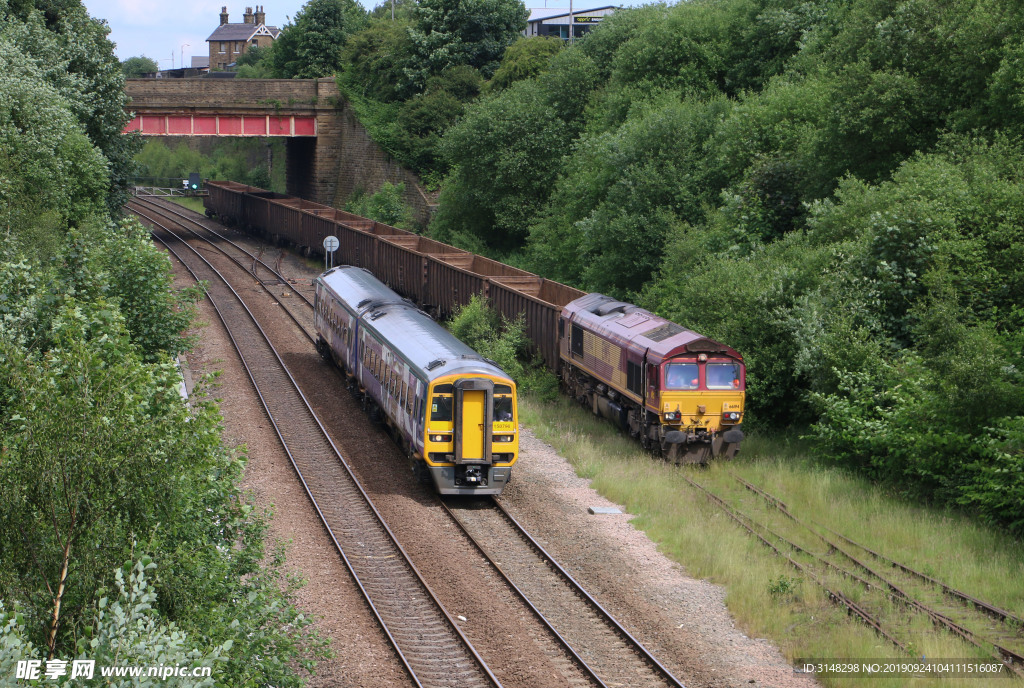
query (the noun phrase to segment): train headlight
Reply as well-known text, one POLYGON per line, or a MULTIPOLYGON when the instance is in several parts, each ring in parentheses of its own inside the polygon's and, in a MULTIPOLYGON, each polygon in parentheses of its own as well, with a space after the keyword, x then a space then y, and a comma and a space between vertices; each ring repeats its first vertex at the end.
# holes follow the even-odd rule
POLYGON ((429 436, 430 442, 442 443, 451 442, 451 435, 434 434, 429 436))
POLYGON ((511 443, 515 437, 513 435, 493 435, 493 442, 506 443, 511 443))
POLYGON ((678 410, 673 412, 668 412, 664 413, 664 421, 669 422, 679 421, 681 417, 681 414, 678 410))
POLYGON ((726 412, 722 414, 724 420, 737 421, 740 419, 740 412, 726 412))

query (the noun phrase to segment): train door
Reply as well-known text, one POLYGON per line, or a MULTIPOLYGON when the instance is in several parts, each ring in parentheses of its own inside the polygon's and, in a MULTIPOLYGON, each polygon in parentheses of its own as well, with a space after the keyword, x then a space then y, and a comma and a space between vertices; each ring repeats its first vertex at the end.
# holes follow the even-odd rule
POLYGON ((459 379, 454 385, 457 420, 455 424, 455 463, 490 463, 493 419, 493 382, 485 378, 459 379))

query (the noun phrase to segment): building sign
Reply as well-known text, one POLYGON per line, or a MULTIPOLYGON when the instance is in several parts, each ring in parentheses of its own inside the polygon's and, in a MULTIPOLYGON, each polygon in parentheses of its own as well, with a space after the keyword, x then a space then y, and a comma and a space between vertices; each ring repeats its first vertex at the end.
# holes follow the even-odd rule
POLYGON ((597 23, 602 21, 603 17, 597 16, 573 16, 574 23, 597 23))

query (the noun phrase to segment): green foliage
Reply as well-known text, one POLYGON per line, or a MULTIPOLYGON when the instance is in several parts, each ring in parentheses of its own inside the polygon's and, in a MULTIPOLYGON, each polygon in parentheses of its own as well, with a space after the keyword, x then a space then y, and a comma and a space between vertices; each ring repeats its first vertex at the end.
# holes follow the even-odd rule
POLYGON ((0 102, 0 201, 3 232, 8 241, 20 241, 26 250, 50 250, 64 228, 88 221, 106 211, 105 202, 110 181, 107 161, 86 135, 74 112, 74 105, 52 85, 36 63, 26 56, 18 41, 27 40, 26 31, 43 31, 38 26, 20 25, 13 22, 0 25, 0 90, 5 96, 0 102))
POLYGON ((231 179, 270 190, 285 192, 285 146, 281 138, 235 138, 225 137, 212 141, 179 142, 172 149, 165 141, 154 138, 148 140, 137 156, 140 176, 174 180, 187 179, 189 172, 199 172, 203 179, 231 179))
POLYGON ((406 75, 414 85, 422 87, 429 76, 452 66, 468 65, 477 69, 487 78, 493 75, 506 48, 515 41, 526 27, 528 12, 522 0, 419 0, 414 9, 415 24, 409 31, 414 48, 415 61, 406 67, 406 75))
POLYGON ((781 575, 777 578, 769 581, 768 590, 770 597, 776 600, 782 600, 791 599, 795 594, 799 582, 798 578, 781 575))
POLYGON ((560 39, 552 37, 520 37, 506 49, 500 65, 488 85, 490 90, 495 91, 507 88, 514 82, 536 77, 547 69, 553 57, 559 53, 563 47, 560 39))
POLYGON ((412 209, 402 200, 405 187, 403 183, 393 184, 389 182, 384 182, 378 191, 370 195, 362 193, 358 194, 345 205, 345 210, 401 229, 412 229, 412 209))
MULTIPOLYGON (((13 41, 20 59, 32 63, 46 85, 55 89, 62 96, 81 129, 106 160, 105 200, 109 211, 118 212, 128 198, 128 184, 134 168, 132 158, 140 143, 140 136, 125 136, 121 133, 128 120, 123 74, 107 36, 109 29, 105 23, 90 17, 80 2, 71 0, 63 3, 29 2, 3 3, 0 7, 0 34, 13 41)), ((95 180, 84 177, 78 184, 88 185, 95 180)), ((42 98, 34 102, 42 106, 42 98)))
POLYGON ((485 299, 473 294, 469 303, 459 309, 446 324, 452 334, 485 357, 495 361, 516 383, 520 391, 536 395, 543 400, 551 400, 557 396, 557 380, 528 348, 529 342, 525 333, 525 323, 522 316, 513 321, 508 320, 490 308, 485 299))
POLYGON ((269 56, 274 76, 281 78, 315 78, 331 76, 341 71, 341 55, 348 36, 360 30, 366 24, 366 13, 355 0, 308 0, 295 16, 294 24, 286 25, 275 42, 269 56))
POLYGON ((274 78, 273 52, 274 48, 272 43, 270 46, 251 46, 241 55, 236 59, 236 79, 274 78))
POLYGON ((648 108, 638 109, 618 131, 590 134, 576 147, 556 185, 547 208, 530 229, 530 263, 546 275, 600 291, 621 294, 638 291, 660 265, 668 237, 686 222, 697 221, 709 197, 700 166, 704 141, 729 106, 724 100, 680 103, 666 97, 648 108))
POLYGON ((219 413, 201 393, 186 404, 178 394, 179 374, 168 356, 183 349, 196 293, 173 292, 168 259, 151 245, 137 221, 111 222, 110 215, 132 146, 119 132, 125 120, 123 78, 104 27, 74 2, 46 5, 45 13, 22 1, 15 8, 0 0, 0 197, 3 203, 3 245, 0 255, 0 537, 0 599, 19 612, 13 619, 0 610, 0 667, 40 652, 61 658, 87 651, 91 658, 117 657, 125 662, 207 661, 235 647, 219 672, 219 686, 298 685, 311 660, 323 654, 323 644, 307 633, 308 622, 292 603, 294 586, 280 575, 280 559, 264 555, 265 522, 244 499, 240 484, 243 458, 222 446, 219 413), (117 588, 122 601, 111 603, 96 591, 102 586, 117 588), (124 561, 136 559, 136 548, 148 552, 137 568, 120 570, 124 561), (152 557, 162 568, 146 581, 152 557))
POLYGON ((488 246, 504 251, 520 247, 525 239, 528 219, 540 209, 547 196, 561 157, 564 153, 565 127, 541 95, 522 81, 493 97, 487 98, 466 117, 451 128, 444 138, 442 152, 454 169, 444 187, 439 211, 431 225, 431 232, 441 240, 460 235, 474 235, 488 246), (450 199, 459 196, 460 203, 452 203, 450 199))
POLYGON ((168 256, 153 244, 148 232, 136 219, 126 219, 121 221, 116 230, 105 233, 100 244, 96 248, 106 272, 111 291, 117 298, 132 343, 137 347, 144 360, 154 362, 165 356, 174 356, 188 349, 190 341, 185 334, 196 313, 194 304, 203 294, 202 289, 198 287, 179 292, 174 291, 168 256))
POLYGON ((154 73, 160 70, 156 61, 143 55, 128 58, 121 62, 121 68, 125 78, 140 78, 144 76, 148 73, 154 73))
POLYGON ((410 83, 405 77, 403 69, 412 59, 412 42, 409 36, 412 20, 407 18, 395 21, 371 19, 366 28, 350 36, 342 52, 344 71, 338 83, 348 92, 353 92, 363 97, 371 97, 385 103, 408 99, 414 92, 410 83))

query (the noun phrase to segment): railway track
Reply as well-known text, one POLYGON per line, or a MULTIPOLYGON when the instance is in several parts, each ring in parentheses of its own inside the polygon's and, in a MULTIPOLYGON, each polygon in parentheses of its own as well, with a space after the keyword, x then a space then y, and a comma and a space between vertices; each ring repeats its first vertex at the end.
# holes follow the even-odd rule
POLYGON ((841 605, 897 648, 909 655, 913 655, 906 631, 912 618, 924 618, 999 661, 1019 677, 1024 677, 1024 624, 1016 615, 953 588, 816 523, 808 523, 794 515, 783 501, 750 482, 733 475, 734 482, 741 488, 757 495, 768 506, 768 512, 756 519, 734 508, 727 499, 685 476, 685 480, 704 494, 747 532, 788 562, 802 574, 822 587, 830 599, 841 605), (855 583, 853 593, 844 583, 855 583))
MULTIPOLYGON (((560 646, 563 660, 555 650, 548 653, 570 686, 597 686, 601 688, 638 685, 682 688, 683 684, 576 582, 496 500, 472 500, 470 505, 454 509, 440 501, 445 510, 486 560, 537 619, 542 630, 560 646)), ((248 271, 248 261, 259 258, 214 230, 171 208, 153 209, 154 203, 135 209, 152 222, 160 218, 183 220, 202 227, 201 231, 190 230, 190 237, 213 246, 239 268, 248 271), (225 251, 224 243, 233 248, 225 251)), ((260 284, 272 294, 275 286, 287 280, 264 263, 264 267, 278 278, 271 286, 260 280, 260 284)), ((311 336, 293 312, 287 313, 312 341, 311 336)), ((309 305, 310 322, 313 308, 309 305)))
POLYGON ((285 249, 277 249, 278 253, 272 264, 263 259, 268 253, 266 245, 260 244, 254 253, 229 237, 219 223, 205 218, 196 220, 195 213, 183 212, 181 208, 172 202, 153 199, 136 197, 129 202, 128 210, 155 222, 164 219, 172 221, 196 239, 219 252, 241 268, 248 271, 263 289, 277 298, 282 307, 311 340, 315 341, 314 308, 312 300, 289 279, 281 273, 281 264, 285 253, 285 249), (279 298, 286 293, 292 296, 279 298))
POLYGON ((153 235, 186 266, 196 279, 207 281, 207 292, 234 345, 275 430, 295 470, 339 554, 416 686, 425 688, 494 687, 501 685, 453 619, 449 616, 384 521, 328 435, 288 369, 240 295, 201 253, 168 227, 153 230, 153 235))
POLYGON ((683 684, 666 668, 577 582, 508 512, 495 498, 447 502, 441 504, 476 547, 540 620, 600 686, 637 686, 682 688, 683 684))

